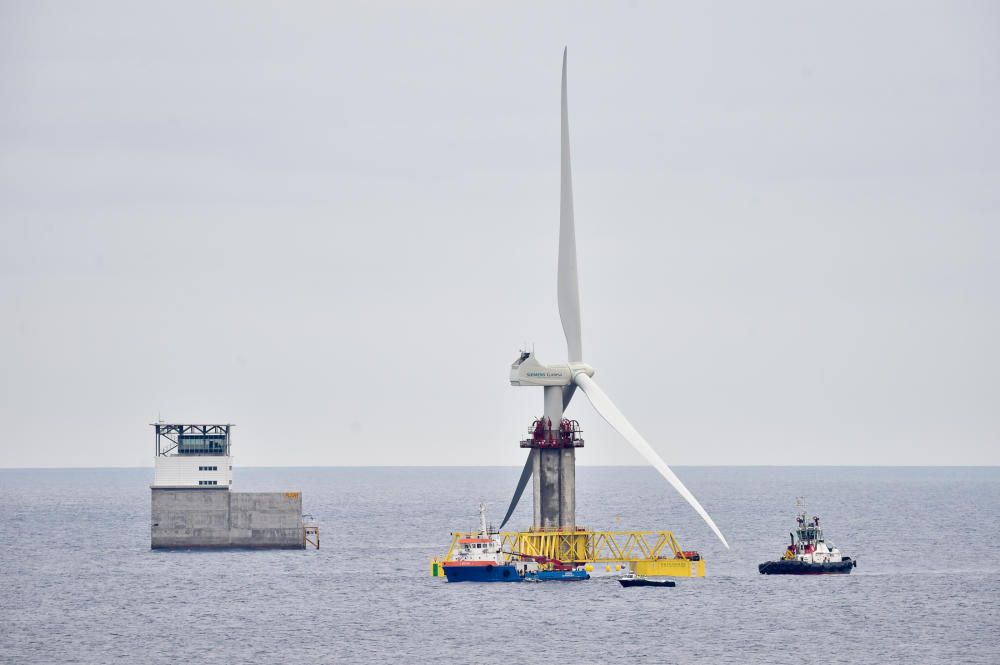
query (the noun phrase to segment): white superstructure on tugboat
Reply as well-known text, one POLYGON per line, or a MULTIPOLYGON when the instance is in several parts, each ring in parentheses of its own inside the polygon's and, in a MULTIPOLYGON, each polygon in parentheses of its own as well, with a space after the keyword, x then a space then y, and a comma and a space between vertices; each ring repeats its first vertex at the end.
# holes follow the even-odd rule
POLYGON ((798 503, 797 527, 794 533, 790 533, 791 542, 780 560, 762 563, 758 566, 760 574, 810 574, 849 573, 856 564, 850 557, 845 557, 837 547, 825 539, 818 515, 808 520, 800 499, 798 503))

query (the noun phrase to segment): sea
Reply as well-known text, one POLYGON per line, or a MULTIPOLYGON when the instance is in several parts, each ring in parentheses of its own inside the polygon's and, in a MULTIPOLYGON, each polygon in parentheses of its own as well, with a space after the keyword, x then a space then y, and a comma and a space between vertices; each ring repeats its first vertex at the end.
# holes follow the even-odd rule
MULTIPOLYGON (((304 509, 321 524, 321 548, 302 551, 150 551, 150 469, 0 470, 0 663, 451 663, 811 663, 1000 663, 1000 468, 772 467, 679 467, 677 472, 714 518, 732 545, 728 551, 699 518, 652 469, 641 467, 579 467, 577 481, 578 523, 594 529, 671 530, 684 549, 700 551, 707 564, 704 579, 678 579, 675 589, 623 589, 602 564, 586 583, 452 584, 430 576, 430 559, 445 554, 453 530, 475 530, 481 501, 493 522, 501 519, 519 475, 519 468, 370 467, 366 468, 236 468, 234 490, 303 492, 304 509), (811 577, 761 576, 756 565, 781 556, 795 522, 796 497, 804 497, 810 515, 820 515, 828 539, 859 563, 850 575, 811 577)), ((511 521, 515 529, 530 526, 530 492, 511 521)))

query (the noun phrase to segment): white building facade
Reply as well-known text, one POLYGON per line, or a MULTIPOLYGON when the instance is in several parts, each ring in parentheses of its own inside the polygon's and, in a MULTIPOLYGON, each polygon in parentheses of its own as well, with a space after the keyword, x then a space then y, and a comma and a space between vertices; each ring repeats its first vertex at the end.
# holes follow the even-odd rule
POLYGON ((232 484, 233 461, 230 452, 230 425, 180 425, 156 423, 157 454, 155 458, 153 488, 178 488, 229 489, 232 484))

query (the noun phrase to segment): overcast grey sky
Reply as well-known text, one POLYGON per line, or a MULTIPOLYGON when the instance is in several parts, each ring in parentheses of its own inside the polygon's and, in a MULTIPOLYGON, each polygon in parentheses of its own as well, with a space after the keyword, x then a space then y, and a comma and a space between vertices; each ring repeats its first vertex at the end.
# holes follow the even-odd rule
MULTIPOLYGON (((367 3, 58 3, 0 2, 0 467, 151 465, 153 420, 237 423, 233 448, 239 465, 521 464, 517 440, 543 408, 541 390, 508 386, 509 365, 525 340, 549 363, 566 359, 556 307, 560 57, 569 45, 569 89, 584 351, 603 387, 670 464, 1000 464, 1000 3, 495 3, 493 10, 439 2, 425 8, 367 3)), ((579 395, 569 411, 586 429, 582 465, 641 462, 579 395)))

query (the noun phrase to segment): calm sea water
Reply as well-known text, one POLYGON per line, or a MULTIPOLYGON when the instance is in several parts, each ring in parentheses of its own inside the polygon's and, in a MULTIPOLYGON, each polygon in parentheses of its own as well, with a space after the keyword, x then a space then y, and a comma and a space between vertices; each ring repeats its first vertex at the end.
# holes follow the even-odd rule
MULTIPOLYGON (((487 663, 554 662, 799 663, 1000 663, 1000 468, 680 468, 679 473, 715 518, 734 546, 729 552, 650 468, 580 468, 578 472, 579 523, 595 528, 670 528, 686 549, 699 549, 708 561, 705 579, 679 580, 676 589, 622 589, 610 576, 580 584, 451 585, 428 577, 428 559, 445 551, 451 529, 474 529, 480 500, 498 521, 520 470, 509 468, 236 469, 237 490, 302 490, 305 508, 322 523, 322 549, 315 551, 150 552, 149 547, 149 470, 0 470, 0 660, 6 663, 157 663, 420 662, 487 663), (759 576, 755 565, 782 553, 793 519, 795 496, 802 494, 825 523, 829 539, 860 563, 852 575, 809 578, 759 576)), ((530 496, 513 520, 520 527, 530 522, 530 496)))

